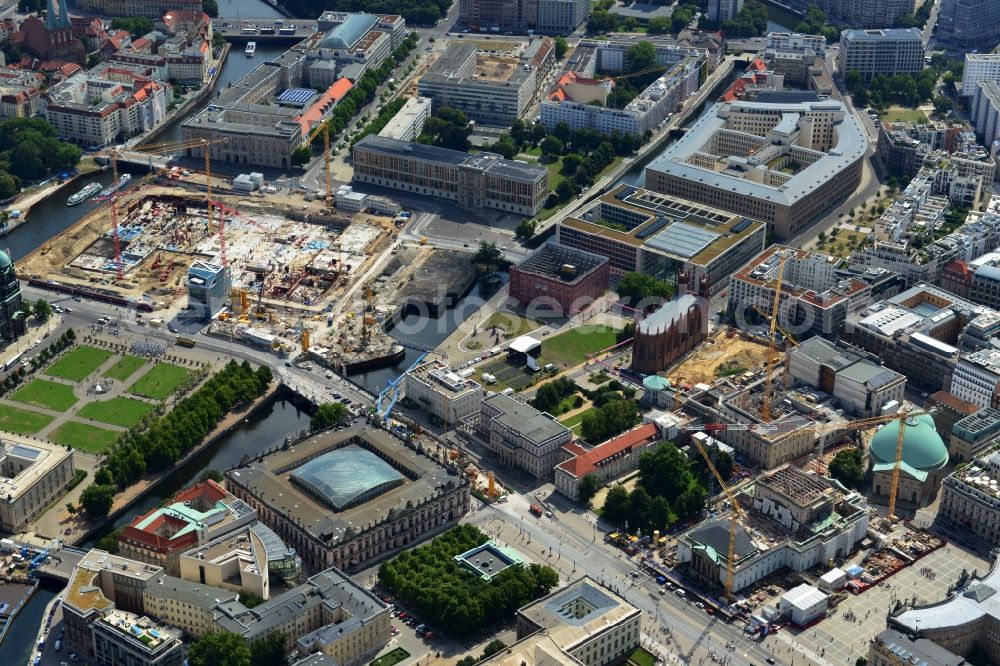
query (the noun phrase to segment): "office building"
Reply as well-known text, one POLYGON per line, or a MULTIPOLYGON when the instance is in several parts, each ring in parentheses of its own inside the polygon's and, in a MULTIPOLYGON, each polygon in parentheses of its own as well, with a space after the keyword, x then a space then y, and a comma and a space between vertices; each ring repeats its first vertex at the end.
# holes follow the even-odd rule
POLYGON ((943 480, 938 520, 946 527, 980 540, 991 548, 1000 546, 1000 473, 1000 451, 996 445, 996 432, 991 435, 992 445, 985 448, 971 458, 967 465, 960 466, 943 480))
POLYGON ((989 50, 1000 38, 1000 4, 992 0, 942 0, 939 9, 935 41, 960 49, 971 50, 989 50))
POLYGON ((898 74, 914 74, 924 69, 924 45, 921 31, 916 28, 885 28, 881 29, 848 29, 841 32, 840 49, 838 57, 838 70, 842 76, 856 70, 864 80, 869 81, 877 75, 891 76, 898 74))
POLYGON ((733 588, 737 592, 785 567, 797 573, 818 565, 825 566, 830 559, 847 557, 866 535, 869 520, 867 504, 863 496, 856 492, 842 493, 839 486, 816 474, 786 465, 762 476, 752 487, 739 495, 737 500, 750 506, 741 518, 727 517, 709 519, 682 533, 677 540, 677 559, 686 574, 708 585, 722 587, 728 575, 729 521, 737 518, 733 588))
POLYGON ((513 645, 478 663, 489 666, 516 666, 521 663, 534 664, 574 664, 580 666, 598 666, 623 662, 641 643, 641 611, 620 596, 585 576, 519 609, 515 615, 516 639, 513 645))
POLYGON ((606 106, 613 81, 588 79, 571 72, 564 74, 540 106, 541 122, 550 130, 563 122, 573 129, 591 129, 603 133, 610 133, 616 130, 625 134, 642 134, 657 128, 690 97, 698 90, 705 67, 704 55, 697 52, 668 67, 668 71, 648 86, 621 109, 606 106))
POLYGON ((588 307, 609 287, 610 263, 608 258, 582 250, 566 247, 549 241, 518 264, 510 266, 509 297, 519 302, 520 306, 537 311, 549 311, 558 316, 571 316, 588 307))
POLYGON ((1000 333, 1000 315, 994 311, 974 304, 935 287, 919 284, 891 298, 880 301, 867 308, 849 315, 845 323, 844 339, 881 359, 886 366, 906 376, 908 381, 926 391, 950 390, 953 394, 952 377, 960 351, 973 352, 989 346, 988 340, 1000 333))
POLYGON ((426 119, 430 117, 432 112, 432 100, 424 97, 415 97, 407 100, 399 111, 383 128, 379 133, 380 136, 403 141, 415 141, 420 135, 426 119))
POLYGON ((475 43, 456 41, 450 44, 419 82, 420 96, 432 98, 436 107, 446 106, 463 111, 468 118, 482 124, 508 126, 515 120, 524 117, 547 73, 554 64, 554 42, 548 38, 539 38, 532 41, 520 56, 499 56, 484 52, 475 43))
POLYGON ((82 146, 104 146, 149 132, 163 122, 166 116, 168 86, 163 82, 144 76, 141 67, 103 63, 85 73, 81 72, 49 88, 45 93, 46 101, 45 117, 58 134, 82 146))
POLYGON ((984 407, 956 421, 952 426, 949 433, 948 442, 949 455, 951 460, 956 463, 967 462, 978 456, 985 450, 995 444, 1000 436, 1000 410, 992 407, 984 407))
POLYGON ((558 224, 555 240, 561 245, 586 251, 609 258, 611 280, 616 281, 629 272, 641 272, 668 283, 678 291, 696 294, 716 294, 727 287, 730 275, 763 250, 767 230, 764 223, 680 197, 632 187, 624 184, 579 209, 558 224))
POLYGON ((64 493, 68 485, 74 478, 74 449, 39 440, 11 436, 0 441, 0 531, 15 534, 23 531, 64 493))
POLYGON ((793 382, 800 382, 834 396, 847 412, 860 418, 868 418, 882 415, 901 406, 904 397, 906 378, 902 375, 869 360, 854 352, 837 346, 820 337, 813 337, 788 351, 788 375, 793 382))
MULTIPOLYGON (((904 599, 902 604, 890 611, 888 619, 889 627, 926 640, 955 655, 967 658, 975 647, 984 652, 983 660, 988 663, 997 663, 1000 659, 1000 609, 997 605, 996 591, 1000 588, 1000 568, 994 560, 989 571, 981 576, 976 572, 962 572, 961 578, 952 585, 944 599, 925 604, 908 602, 904 599)), ((943 664, 963 664, 959 659, 947 660, 942 653, 943 664)))
POLYGON ((963 73, 960 91, 961 96, 966 97, 974 96, 980 82, 993 81, 1000 81, 1000 54, 988 53, 965 53, 963 73))
POLYGON ((801 52, 810 51, 822 57, 825 53, 827 44, 825 38, 821 35, 807 35, 799 33, 777 32, 770 32, 766 37, 765 46, 767 51, 790 52, 801 52))
POLYGON ((983 349, 973 353, 961 354, 953 372, 949 392, 958 397, 980 407, 1000 406, 1000 356, 1000 350, 992 349, 983 349))
POLYGON ((970 119, 974 126, 983 146, 992 146, 1000 137, 1000 74, 996 80, 980 81, 976 83, 971 106, 970 119))
MULTIPOLYGON (((543 34, 559 35, 572 33, 584 23, 589 15, 591 6, 590 0, 537 0, 538 6, 537 10, 538 14, 536 31, 543 34)), ((531 0, 526 0, 529 5, 531 0)))
POLYGON ((447 365, 439 360, 432 360, 405 373, 404 392, 405 396, 442 422, 448 427, 455 428, 467 419, 477 414, 483 395, 482 387, 476 382, 453 372, 447 365))
POLYGON ((661 306, 636 324, 632 347, 632 369, 640 374, 651 375, 666 370, 684 355, 696 347, 708 336, 708 314, 705 300, 689 293, 681 293, 661 306))
POLYGON ((26 332, 26 323, 27 315, 15 267, 11 257, 5 252, 0 249, 0 338, 8 343, 17 339, 26 332))
MULTIPOLYGON (((636 41, 625 39, 604 39, 584 38, 579 43, 578 48, 595 51, 595 70, 602 73, 617 74, 627 72, 631 66, 629 51, 636 41)), ((688 42, 700 41, 695 34, 688 32, 688 37, 684 40, 661 36, 653 37, 647 40, 654 48, 657 67, 669 68, 691 56, 700 56, 711 57, 705 48, 688 45, 688 42)), ((581 69, 572 70, 587 76, 594 75, 581 69)))
POLYGON ((918 0, 786 0, 783 6, 795 13, 804 15, 810 7, 816 6, 825 13, 832 24, 844 24, 859 28, 885 28, 894 25, 897 17, 913 13, 919 4, 918 0))
MULTIPOLYGON (((937 431, 932 417, 928 413, 907 418, 903 434, 902 455, 899 465, 897 504, 915 509, 931 504, 942 482, 949 459, 948 450, 937 431)), ((869 447, 869 471, 871 475, 872 493, 875 497, 888 501, 895 469, 900 421, 896 420, 883 425, 872 437, 869 447)))
POLYGON ((994 309, 1000 308, 1000 255, 994 252, 988 254, 974 262, 970 267, 972 275, 969 286, 969 300, 994 309))
POLYGON ((498 456, 502 465, 513 467, 527 472, 538 479, 551 478, 556 464, 562 461, 564 456, 562 447, 573 440, 573 432, 549 415, 501 393, 497 393, 481 400, 480 415, 477 431, 480 437, 486 442, 487 448, 498 456))
POLYGON ((580 486, 584 477, 593 474, 600 480, 602 485, 638 468, 639 454, 653 449, 662 441, 656 423, 649 422, 632 429, 590 449, 585 449, 573 442, 564 445, 564 451, 571 457, 555 466, 554 488, 573 501, 580 501, 580 486))
POLYGON ((507 160, 496 154, 484 152, 474 154, 433 146, 368 135, 355 144, 352 153, 355 181, 378 185, 417 194, 446 199, 471 208, 488 208, 528 216, 534 215, 543 208, 548 192, 548 170, 542 166, 507 160))
POLYGON ((924 123, 915 123, 907 121, 884 121, 877 123, 878 138, 877 150, 890 172, 897 175, 914 176, 930 162, 937 163, 939 154, 955 155, 957 159, 964 154, 972 154, 982 150, 969 123, 954 121, 936 121, 924 123))
POLYGON ((895 295, 901 290, 903 281, 897 274, 884 269, 852 267, 834 256, 776 245, 768 248, 734 272, 729 281, 728 307, 740 319, 754 318, 755 309, 768 311, 774 301, 776 283, 781 257, 785 258, 782 280, 780 315, 783 328, 794 331, 795 336, 819 335, 825 337, 835 337, 842 332, 847 315, 871 304, 874 300, 895 295))
POLYGON ((707 15, 709 21, 718 22, 734 19, 742 8, 743 4, 743 0, 708 0, 707 15))
POLYGON ((317 569, 332 566, 348 569, 370 564, 455 523, 469 510, 469 482, 408 447, 387 432, 362 428, 327 432, 283 450, 278 450, 226 471, 226 482, 230 492, 256 509, 262 522, 295 545, 305 564, 317 569))
POLYGON ((867 141, 858 123, 838 100, 821 100, 812 93, 785 91, 760 93, 754 102, 736 101, 715 104, 678 140, 646 167, 646 187, 651 190, 707 204, 768 223, 778 240, 794 236, 851 194, 859 182, 867 141))
POLYGON ((176 11, 183 11, 202 12, 202 3, 197 0, 155 0, 151 2, 144 0, 80 0, 76 5, 80 10, 90 12, 103 16, 134 17, 145 17, 153 19, 158 19, 165 14, 176 11))
POLYGON ((97 663, 127 666, 181 666, 185 663, 179 631, 168 627, 160 626, 147 617, 141 617, 125 611, 114 609, 90 625, 93 639, 94 657, 97 663))
POLYGON ((211 319, 228 305, 231 293, 230 268, 200 260, 196 260, 189 268, 187 281, 188 293, 188 310, 192 310, 204 320, 211 319))

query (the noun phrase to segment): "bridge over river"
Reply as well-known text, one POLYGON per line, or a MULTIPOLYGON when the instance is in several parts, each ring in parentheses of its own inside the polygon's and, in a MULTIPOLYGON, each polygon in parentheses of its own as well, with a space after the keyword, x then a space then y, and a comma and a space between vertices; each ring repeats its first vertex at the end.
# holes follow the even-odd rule
POLYGON ((317 21, 313 19, 241 18, 213 18, 213 30, 221 34, 228 41, 234 42, 281 43, 293 44, 303 40, 315 32, 317 27, 317 21))

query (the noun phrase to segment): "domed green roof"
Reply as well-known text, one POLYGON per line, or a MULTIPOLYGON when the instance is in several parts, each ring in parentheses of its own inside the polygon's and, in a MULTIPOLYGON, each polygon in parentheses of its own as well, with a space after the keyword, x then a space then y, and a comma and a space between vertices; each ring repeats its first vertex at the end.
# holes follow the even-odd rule
MULTIPOLYGON (((914 469, 927 472, 937 470, 947 464, 949 457, 946 446, 936 430, 933 419, 930 415, 924 414, 919 416, 908 418, 904 433, 904 439, 902 453, 902 462, 914 469)), ((874 463, 893 464, 895 459, 899 424, 898 419, 883 426, 874 436, 871 442, 870 451, 874 463)))
POLYGON ((0 269, 4 269, 9 268, 12 264, 11 259, 4 251, 0 250, 0 269))
POLYGON ((663 377, 658 375, 650 375, 643 379, 643 384, 644 388, 653 391, 659 391, 664 390, 670 387, 670 381, 663 377))

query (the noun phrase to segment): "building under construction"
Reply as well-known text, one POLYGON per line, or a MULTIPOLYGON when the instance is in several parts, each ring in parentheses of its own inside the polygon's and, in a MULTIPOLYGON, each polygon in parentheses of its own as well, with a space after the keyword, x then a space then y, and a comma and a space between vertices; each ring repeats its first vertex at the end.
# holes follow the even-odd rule
MULTIPOLYGON (((763 476, 736 499, 742 504, 753 508, 743 509, 736 532, 733 590, 737 592, 783 568, 798 572, 848 556, 866 535, 869 521, 868 505, 863 495, 846 491, 834 482, 787 464, 763 476)), ((677 542, 677 559, 688 575, 706 584, 724 586, 727 577, 730 530, 729 521, 735 519, 730 515, 708 519, 680 535, 677 542)))

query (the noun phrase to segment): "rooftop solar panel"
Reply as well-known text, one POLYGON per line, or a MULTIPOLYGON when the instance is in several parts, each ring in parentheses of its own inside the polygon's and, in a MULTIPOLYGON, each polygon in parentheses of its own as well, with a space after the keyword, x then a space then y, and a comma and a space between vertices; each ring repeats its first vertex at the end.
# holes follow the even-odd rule
POLYGON ((284 91, 277 97, 277 101, 294 104, 304 104, 317 94, 315 90, 299 88, 291 88, 284 91))

